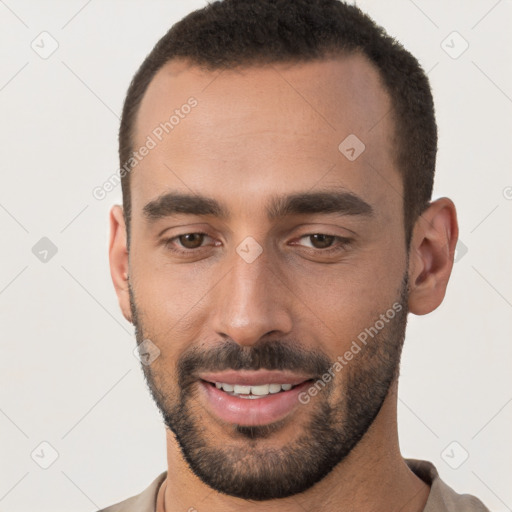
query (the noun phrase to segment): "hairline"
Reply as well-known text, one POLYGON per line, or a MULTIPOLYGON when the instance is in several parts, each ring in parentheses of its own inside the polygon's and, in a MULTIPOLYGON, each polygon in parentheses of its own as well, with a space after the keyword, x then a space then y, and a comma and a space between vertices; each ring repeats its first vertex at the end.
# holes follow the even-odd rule
MULTIPOLYGON (((217 65, 201 61, 191 56, 175 55, 162 62, 160 66, 154 70, 142 93, 138 96, 129 117, 131 121, 128 132, 129 151, 133 153, 135 145, 134 137, 142 104, 150 86, 163 68, 174 62, 188 63, 187 69, 194 68, 199 69, 203 72, 210 72, 228 70, 249 70, 253 68, 260 68, 277 64, 288 64, 292 66, 303 63, 334 61, 354 56, 362 57, 376 71, 379 84, 389 99, 391 107, 386 116, 391 116, 392 128, 392 137, 397 143, 398 151, 391 154, 393 164, 400 176, 402 184, 402 216, 406 245, 408 249, 412 233, 412 225, 408 230, 408 223, 405 217, 408 213, 406 209, 406 175, 408 171, 404 169, 399 160, 399 155, 404 137, 399 135, 399 119, 397 113, 397 101, 386 83, 385 76, 377 64, 367 54, 364 49, 358 46, 343 48, 327 47, 320 50, 321 54, 317 56, 300 56, 293 58, 279 59, 271 56, 267 59, 263 56, 233 65, 217 65)), ((129 207, 127 212, 124 207, 125 199, 123 195, 123 212, 127 233, 127 241, 129 246, 130 234, 131 208, 131 182, 130 175, 134 167, 130 167, 130 171, 126 175, 126 183, 129 196, 129 207)), ((429 204, 418 207, 418 217, 425 208, 429 204)))

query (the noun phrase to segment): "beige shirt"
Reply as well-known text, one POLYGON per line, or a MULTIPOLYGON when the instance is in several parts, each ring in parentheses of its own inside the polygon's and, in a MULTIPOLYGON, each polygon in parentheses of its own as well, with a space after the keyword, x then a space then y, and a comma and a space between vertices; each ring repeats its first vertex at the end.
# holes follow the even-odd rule
MULTIPOLYGON (((436 469, 432 463, 425 461, 410 459, 405 459, 407 464, 414 473, 428 484, 431 488, 425 507, 423 512, 490 512, 479 499, 473 496, 465 494, 461 495, 457 493, 441 480, 436 469)), ((152 482, 150 486, 141 493, 117 504, 101 510, 100 512, 155 512, 157 495, 160 486, 166 478, 167 472, 163 472, 152 482)))

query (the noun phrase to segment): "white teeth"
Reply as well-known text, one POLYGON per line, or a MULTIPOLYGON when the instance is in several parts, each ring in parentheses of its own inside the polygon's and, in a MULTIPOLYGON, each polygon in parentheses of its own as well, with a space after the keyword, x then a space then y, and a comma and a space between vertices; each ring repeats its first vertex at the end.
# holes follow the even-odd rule
POLYGON ((269 392, 272 393, 277 393, 281 391, 281 385, 279 384, 270 384, 269 387, 269 392))
POLYGON ((233 385, 219 382, 215 382, 216 389, 221 389, 230 394, 239 396, 243 398, 257 398, 284 391, 290 390, 293 386, 290 384, 274 384, 276 383, 257 385, 252 386, 246 385, 239 385, 237 384, 233 385))
MULTIPOLYGON (((237 385, 235 383, 233 391, 236 394, 250 394, 251 390, 251 386, 237 385)), ((223 383, 223 387, 225 386, 223 383)))
POLYGON ((270 385, 267 384, 265 385, 251 386, 251 394, 261 396, 270 394, 269 393, 269 389, 270 385))

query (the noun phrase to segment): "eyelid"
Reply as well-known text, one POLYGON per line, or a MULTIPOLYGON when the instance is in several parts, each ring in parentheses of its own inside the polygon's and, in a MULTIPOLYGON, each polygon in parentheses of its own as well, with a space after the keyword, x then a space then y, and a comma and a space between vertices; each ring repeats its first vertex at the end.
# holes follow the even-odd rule
POLYGON ((296 238, 293 242, 296 240, 301 240, 301 239, 310 237, 314 235, 322 235, 335 238, 334 239, 333 245, 329 246, 325 248, 317 248, 304 245, 297 243, 292 243, 292 245, 298 246, 302 247, 308 251, 312 251, 321 255, 325 255, 342 252, 346 251, 348 246, 354 242, 354 240, 350 238, 338 235, 331 234, 327 232, 319 231, 304 234, 296 238))
MULTIPOLYGON (((329 230, 319 230, 300 235, 291 241, 290 245, 302 247, 308 252, 323 256, 330 256, 347 251, 349 247, 355 241, 351 238, 330 233, 329 230), (318 248, 301 244, 296 242, 315 235, 321 235, 334 238, 333 244, 324 248, 318 248)), ((195 231, 191 230, 180 233, 162 240, 163 246, 168 250, 178 256, 191 256, 199 254, 210 247, 218 247, 223 243, 203 230, 199 230, 195 231), (179 238, 187 235, 203 235, 205 238, 202 245, 195 248, 187 248, 182 246, 180 242, 176 243, 179 238), (214 241, 209 243, 205 244, 206 238, 214 241)))
POLYGON ((205 232, 199 231, 192 231, 194 232, 189 232, 178 234, 171 238, 171 240, 175 240, 188 235, 202 235, 205 239, 209 239, 214 240, 214 238, 212 236, 205 232))

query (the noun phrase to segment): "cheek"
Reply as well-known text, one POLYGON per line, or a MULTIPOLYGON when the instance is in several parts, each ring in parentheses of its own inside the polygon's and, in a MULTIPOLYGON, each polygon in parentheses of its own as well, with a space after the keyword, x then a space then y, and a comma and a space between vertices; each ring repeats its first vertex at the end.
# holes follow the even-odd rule
POLYGON ((298 271, 289 277, 290 288, 310 306, 316 310, 321 311, 330 316, 351 317, 355 319, 364 315, 366 311, 381 307, 387 307, 390 301, 394 300, 399 292, 405 270, 405 260, 399 255, 392 259, 375 257, 375 252, 372 247, 365 254, 361 252, 353 258, 337 265, 309 267, 308 271, 298 271))
POLYGON ((131 276, 136 297, 138 307, 146 312, 148 317, 156 321, 161 321, 176 323, 204 299, 215 284, 213 277, 218 275, 210 270, 202 269, 196 264, 191 265, 183 264, 172 264, 167 261, 162 249, 157 249, 145 256, 135 255, 131 258, 131 276))
POLYGON ((374 325, 376 321, 399 301, 405 263, 400 261, 401 256, 386 262, 382 259, 376 258, 372 250, 372 254, 367 257, 361 254, 359 261, 336 266, 327 266, 315 272, 297 273, 293 282, 293 291, 296 296, 295 325, 296 331, 315 341, 315 344, 333 360, 347 351, 355 339, 366 329, 374 325))

